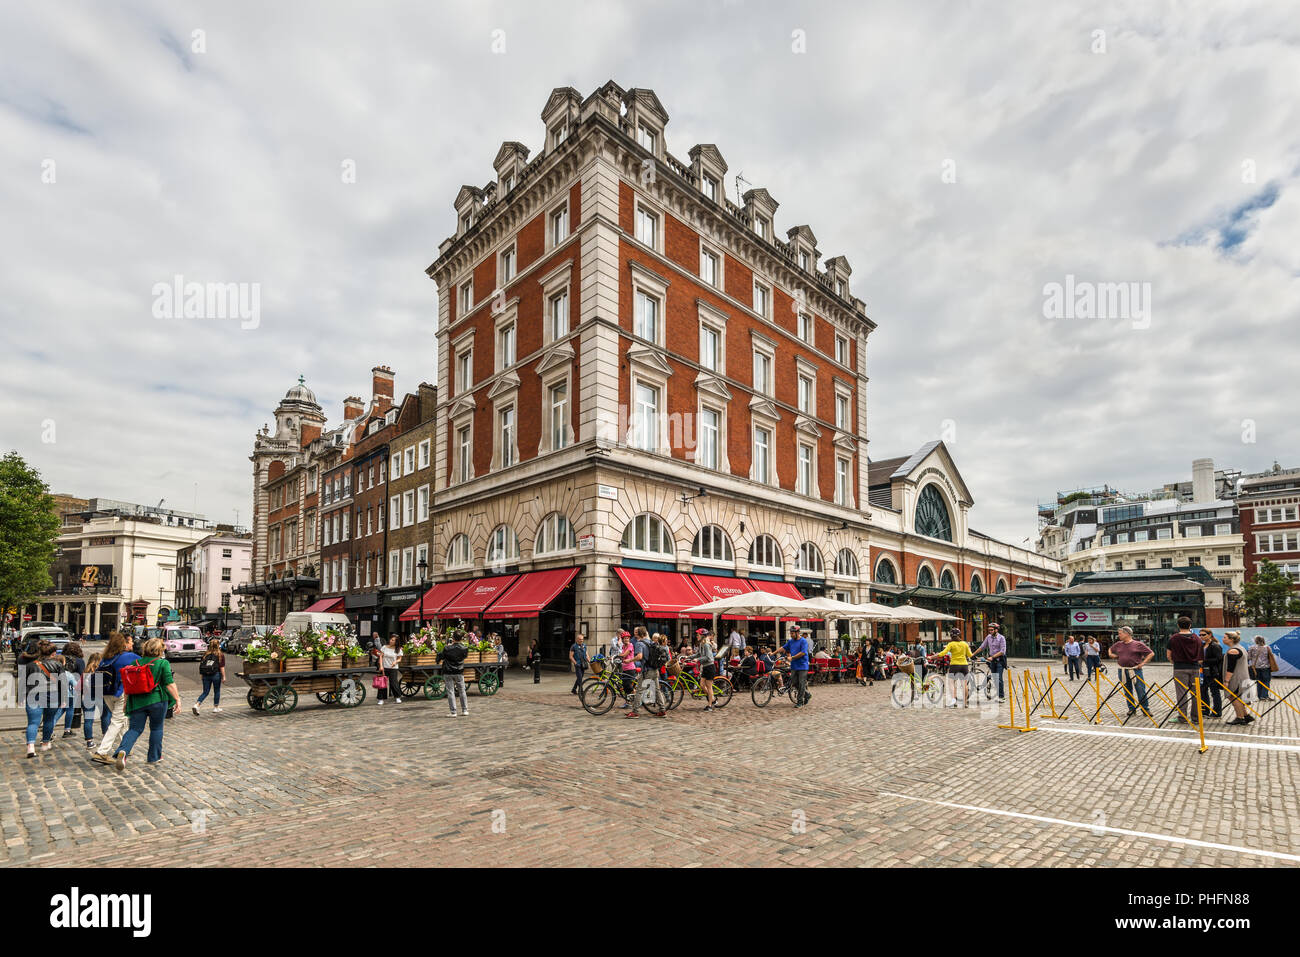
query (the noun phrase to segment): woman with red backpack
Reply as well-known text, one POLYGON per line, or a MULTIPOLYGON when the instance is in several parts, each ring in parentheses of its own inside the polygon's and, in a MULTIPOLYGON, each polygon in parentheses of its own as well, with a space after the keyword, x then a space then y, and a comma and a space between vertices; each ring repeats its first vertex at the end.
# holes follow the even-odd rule
POLYGON ((125 709, 129 724, 120 748, 115 755, 114 764, 119 772, 124 770, 126 760, 148 722, 149 736, 147 763, 152 764, 161 761, 164 720, 180 708, 180 698, 169 663, 164 657, 165 646, 162 638, 151 638, 143 645, 144 656, 139 663, 121 668, 123 690, 127 698, 125 709))

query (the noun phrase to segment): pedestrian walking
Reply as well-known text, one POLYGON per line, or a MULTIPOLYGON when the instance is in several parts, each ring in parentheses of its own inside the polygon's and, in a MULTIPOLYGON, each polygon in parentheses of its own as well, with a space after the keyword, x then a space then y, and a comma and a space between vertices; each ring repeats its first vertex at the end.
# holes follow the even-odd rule
POLYGON ((445 691, 450 709, 449 717, 457 717, 457 700, 461 701, 461 715, 468 716, 468 703, 463 671, 468 649, 458 634, 445 644, 440 656, 441 672, 445 691))
POLYGON ((114 632, 110 636, 98 669, 105 674, 104 681, 105 696, 103 705, 109 717, 108 728, 103 732, 100 744, 91 756, 92 760, 105 764, 111 763, 129 723, 125 710, 126 698, 122 688, 121 669, 139 662, 140 658, 132 649, 133 639, 119 632, 114 632))
POLYGON ((537 640, 533 640, 530 644, 530 646, 526 660, 527 665, 532 669, 534 685, 540 683, 541 676, 542 654, 537 640))
POLYGON ((1082 670, 1080 666, 1082 647, 1075 636, 1069 635, 1063 647, 1066 663, 1067 677, 1071 680, 1082 680, 1082 670))
POLYGON ((401 703, 400 692, 400 685, 401 675, 398 666, 400 651, 400 637, 396 634, 390 634, 388 641, 379 648, 379 668, 386 678, 386 687, 379 687, 377 696, 378 704, 382 706, 385 700, 391 697, 395 703, 401 703))
POLYGON ((1091 682, 1100 669, 1101 645, 1095 636, 1089 636, 1084 646, 1083 651, 1087 667, 1087 680, 1091 682))
POLYGON ((123 676, 123 687, 127 699, 125 709, 128 720, 128 728, 114 757, 114 764, 119 772, 123 771, 135 744, 148 725, 149 733, 147 757, 147 764, 155 764, 161 761, 165 719, 179 709, 181 700, 169 662, 164 658, 165 646, 163 638, 155 637, 145 642, 143 649, 145 653, 139 662, 128 667, 123 676))
POLYGON ((1120 670, 1120 675, 1125 691, 1128 717, 1135 714, 1138 706, 1149 715, 1149 705, 1147 695, 1147 688, 1143 669, 1155 656, 1153 651, 1143 643, 1135 639, 1131 627, 1122 626, 1118 629, 1117 640, 1110 646, 1109 657, 1116 660, 1120 670))
POLYGON ((1177 692, 1176 704, 1179 722, 1191 724, 1194 720, 1193 710, 1195 706, 1191 692, 1195 679, 1199 673, 1204 653, 1201 640, 1190 631, 1191 619, 1182 615, 1178 620, 1179 630, 1169 638, 1168 656, 1173 666, 1173 676, 1176 682, 1177 692))
POLYGON ((24 698, 27 719, 26 728, 27 758, 35 758, 38 727, 41 733, 41 752, 51 751, 55 723, 61 710, 60 703, 66 694, 63 664, 56 654, 53 642, 41 639, 30 653, 21 654, 17 659, 19 674, 23 676, 24 698))
POLYGON ((791 633, 792 637, 778 650, 788 655, 790 675, 795 687, 795 708, 804 707, 810 700, 811 696, 807 689, 807 678, 810 665, 810 646, 807 639, 802 636, 799 630, 796 626, 791 633))
POLYGON ((78 694, 82 709, 85 745, 88 750, 94 750, 94 726, 96 717, 100 717, 101 727, 101 737, 106 733, 111 721, 110 711, 105 705, 107 680, 109 676, 100 668, 103 658, 102 653, 94 653, 88 658, 78 689, 78 694))
POLYGON ((571 694, 579 694, 584 675, 589 663, 588 652, 585 643, 585 636, 579 632, 572 643, 569 650, 569 659, 575 673, 575 680, 571 690, 571 694))
POLYGON ((1258 691, 1258 699, 1262 701, 1269 700, 1271 695, 1271 679, 1273 672, 1279 670, 1276 658, 1273 652, 1262 635, 1255 635, 1252 644, 1247 651, 1247 659, 1251 677, 1256 683, 1258 691))
POLYGON ((997 677, 998 696, 999 700, 1005 700, 1004 676, 1007 666, 1006 639, 1000 632, 1000 625, 996 622, 990 622, 987 627, 988 632, 977 649, 976 654, 983 652, 987 654, 990 672, 997 677))
POLYGON ((204 687, 192 708, 192 713, 196 716, 200 715, 200 706, 211 692, 213 698, 213 713, 218 715, 222 711, 220 704, 222 686, 226 679, 226 662, 224 653, 221 649, 219 640, 214 638, 209 641, 208 649, 199 663, 199 673, 204 687))
POLYGON ((1221 682, 1223 675, 1224 656, 1222 647, 1209 629, 1201 629, 1199 634, 1203 647, 1203 659, 1201 673, 1201 699, 1203 711, 1211 717, 1220 717, 1222 712, 1221 682))
POLYGON ((1224 657, 1223 669, 1227 679, 1225 683, 1232 696, 1232 705, 1236 716, 1234 720, 1228 721, 1228 725, 1245 725, 1254 721, 1254 717, 1249 715, 1242 699, 1246 693, 1246 686, 1250 680, 1248 660, 1245 650, 1240 647, 1240 632, 1230 631, 1224 635, 1227 648, 1224 657))
POLYGON ((79 699, 78 692, 81 677, 85 669, 84 655, 81 644, 77 641, 67 643, 60 655, 63 671, 64 693, 60 700, 61 705, 56 720, 56 727, 62 718, 64 725, 63 739, 74 736, 74 726, 79 699))

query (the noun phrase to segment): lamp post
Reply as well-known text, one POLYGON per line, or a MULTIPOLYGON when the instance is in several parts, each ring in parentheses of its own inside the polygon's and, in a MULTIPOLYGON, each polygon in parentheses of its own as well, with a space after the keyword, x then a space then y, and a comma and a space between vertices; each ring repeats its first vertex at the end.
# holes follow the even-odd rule
POLYGON ((423 605, 428 565, 426 557, 422 556, 417 564, 420 575, 420 590, 419 625, 422 630, 424 628, 423 605))

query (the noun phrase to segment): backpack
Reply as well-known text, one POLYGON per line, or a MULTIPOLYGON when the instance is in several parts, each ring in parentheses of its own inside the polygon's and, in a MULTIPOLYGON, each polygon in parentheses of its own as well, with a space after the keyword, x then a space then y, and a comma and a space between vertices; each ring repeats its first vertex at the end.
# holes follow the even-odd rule
POLYGON ((220 669, 220 659, 218 655, 213 653, 209 653, 204 656, 199 665, 199 673, 203 676, 212 676, 217 674, 220 669))
POLYGON ((647 669, 653 670, 657 670, 667 665, 669 657, 667 649, 656 643, 651 642, 643 654, 643 663, 647 669))
POLYGON ((157 689, 156 678, 152 667, 159 659, 155 658, 147 664, 143 662, 127 666, 120 669, 120 675, 123 693, 127 695, 139 695, 151 693, 157 689))

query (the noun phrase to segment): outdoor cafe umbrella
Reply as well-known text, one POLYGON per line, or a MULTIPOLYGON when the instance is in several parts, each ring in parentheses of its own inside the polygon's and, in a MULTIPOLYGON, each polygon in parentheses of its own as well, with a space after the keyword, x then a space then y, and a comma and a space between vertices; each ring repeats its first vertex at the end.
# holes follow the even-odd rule
POLYGON ((817 612, 819 616, 854 621, 893 620, 893 610, 887 606, 869 602, 861 604, 855 604, 828 597, 814 597, 804 600, 801 604, 803 608, 817 612))
MULTIPOLYGON (((927 621, 931 622, 948 621, 957 621, 962 620, 957 616, 909 604, 905 606, 891 608, 893 615, 893 620, 897 622, 918 622, 927 621)), ((936 623, 935 637, 938 641, 938 627, 936 623)))
POLYGON ((717 633, 717 619, 720 614, 731 614, 766 618, 772 617, 775 623, 774 632, 779 642, 781 617, 792 615, 801 617, 807 609, 803 600, 795 599, 782 595, 757 590, 722 598, 682 610, 686 614, 708 614, 713 616, 713 633, 717 633))

